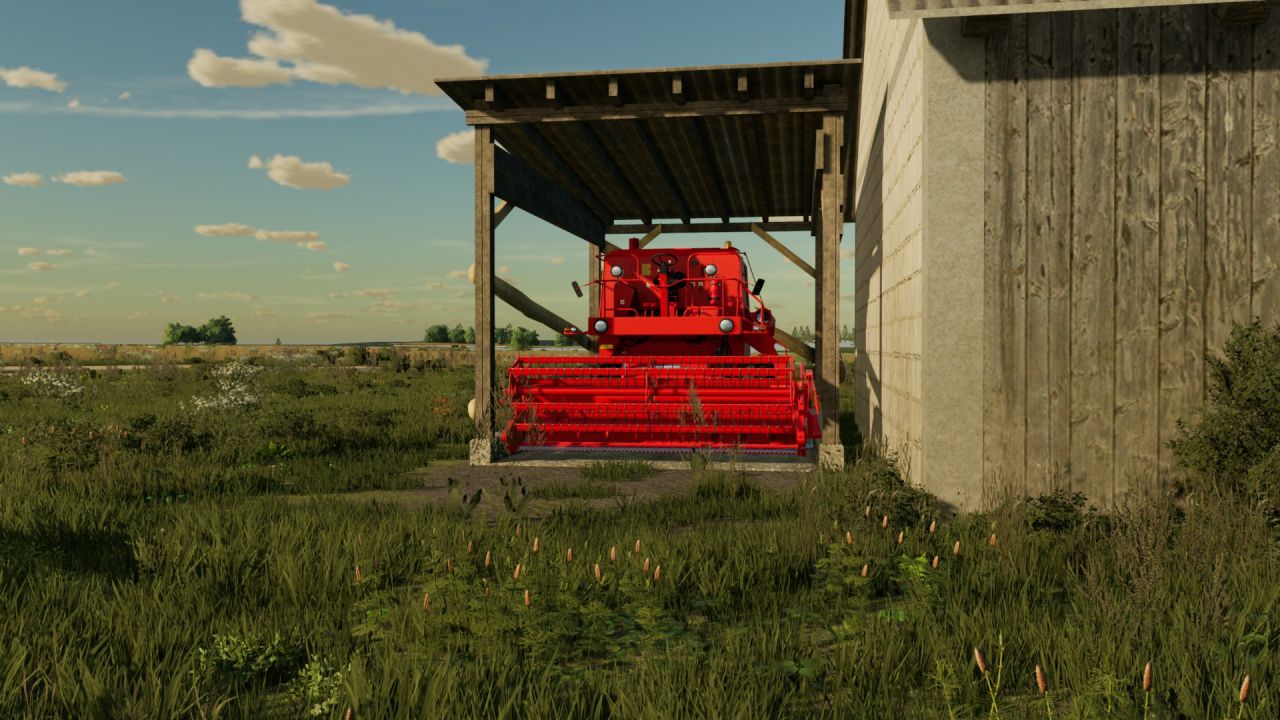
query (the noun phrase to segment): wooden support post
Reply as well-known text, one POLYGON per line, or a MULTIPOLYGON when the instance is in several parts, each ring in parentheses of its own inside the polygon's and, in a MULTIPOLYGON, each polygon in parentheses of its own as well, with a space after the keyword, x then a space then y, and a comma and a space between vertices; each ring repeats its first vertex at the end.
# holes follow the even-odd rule
POLYGON ((789 350, 797 356, 802 358, 812 366, 815 362, 815 351, 813 347, 804 342, 787 332, 775 326, 774 331, 774 339, 777 344, 781 345, 789 350))
POLYGON ((493 334, 494 316, 493 292, 494 270, 494 146, 491 128, 485 127, 475 130, 475 315, 475 426, 476 436, 470 443, 470 464, 487 464, 493 461, 494 437, 493 393, 495 371, 493 334))
POLYGON ((751 228, 754 233, 771 246, 803 270, 811 277, 817 278, 816 269, 797 255, 769 233, 765 230, 757 223, 753 223, 751 228))
POLYGON ((493 215, 492 225, 495 230, 501 223, 515 208, 513 203, 503 200, 497 206, 493 215))
MULTIPOLYGON (((601 280, 601 262, 599 256, 599 249, 594 246, 588 245, 587 249, 588 255, 588 283, 594 283, 601 280)), ((600 313, 600 298, 600 285, 590 285, 583 291, 587 294, 588 304, 588 317, 597 317, 600 313)))
POLYGON ((643 248, 659 236, 663 231, 663 226, 659 224, 655 226, 639 240, 639 247, 643 248))
MULTIPOLYGON (((493 288, 496 296, 528 318, 545 326, 557 334, 562 334, 565 329, 574 325, 555 313, 534 301, 526 294, 499 277, 495 277, 493 288)), ((573 340, 585 349, 594 352, 595 348, 594 339, 587 335, 574 335, 573 340)))
POLYGON ((822 154, 821 189, 818 201, 817 236, 815 299, 816 360, 815 375, 821 412, 822 437, 819 446, 819 465, 825 468, 841 468, 844 464, 844 449, 841 443, 839 424, 840 345, 839 304, 839 248, 843 227, 843 211, 841 193, 844 187, 839 156, 843 141, 843 115, 829 114, 824 116, 820 147, 822 154))

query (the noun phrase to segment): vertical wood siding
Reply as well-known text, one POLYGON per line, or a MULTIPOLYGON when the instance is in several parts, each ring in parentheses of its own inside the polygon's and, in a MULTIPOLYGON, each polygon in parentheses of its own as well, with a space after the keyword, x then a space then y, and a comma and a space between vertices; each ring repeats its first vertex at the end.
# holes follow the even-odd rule
POLYGON ((1180 419, 1205 400, 1205 355, 1220 353, 1233 322, 1280 322, 1280 153, 1276 146, 1280 108, 1280 13, 1273 11, 1263 24, 1230 24, 1221 5, 1013 15, 1007 33, 987 39, 985 214, 984 474, 1010 491, 1037 494, 1059 486, 1084 492, 1101 503, 1117 502, 1136 482, 1169 477, 1175 460, 1168 447, 1180 419))

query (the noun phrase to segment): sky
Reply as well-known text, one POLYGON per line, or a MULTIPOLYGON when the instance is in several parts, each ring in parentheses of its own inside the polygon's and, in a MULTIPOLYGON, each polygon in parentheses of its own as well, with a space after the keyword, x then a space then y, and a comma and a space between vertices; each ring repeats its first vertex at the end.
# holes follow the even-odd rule
MULTIPOLYGON (((7 1, 0 26, 0 342, 159 342, 168 322, 198 325, 219 314, 232 318, 240 343, 319 343, 420 340, 427 325, 473 322, 473 289, 464 275, 472 261, 473 173, 463 112, 436 88, 433 80, 454 76, 833 59, 841 57, 841 3, 699 0, 500 2, 496 0, 115 0, 7 1)), ((573 295, 569 282, 586 278, 586 243, 517 210, 496 231, 497 273, 569 321, 585 321, 586 303, 573 295)), ((652 246, 718 245, 727 238, 745 250, 768 283, 763 296, 784 328, 813 324, 813 281, 752 235, 663 235, 652 246)), ((842 272, 842 318, 852 312, 852 227, 847 227, 842 272)), ((811 263, 814 243, 805 232, 778 235, 811 263)), ((498 301, 497 323, 536 325, 498 301)))

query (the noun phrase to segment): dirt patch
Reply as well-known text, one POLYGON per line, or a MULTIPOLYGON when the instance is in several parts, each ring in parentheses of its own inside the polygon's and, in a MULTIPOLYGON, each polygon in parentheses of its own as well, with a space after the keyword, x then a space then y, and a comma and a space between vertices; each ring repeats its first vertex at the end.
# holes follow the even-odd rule
MULTIPOLYGON (((571 503, 601 509, 613 509, 628 503, 651 501, 691 493, 695 483, 691 469, 661 469, 646 477, 635 480, 615 481, 584 480, 578 467, 512 466, 507 465, 471 466, 465 460, 437 462, 408 474, 420 487, 403 490, 382 490, 348 493, 339 496, 352 501, 373 501, 393 503, 411 509, 433 504, 443 506, 449 503, 449 478, 457 479, 459 489, 469 497, 478 490, 482 490, 481 501, 474 512, 491 517, 499 517, 506 514, 502 499, 507 486, 521 479, 531 494, 536 488, 553 484, 571 489, 585 485, 602 486, 617 490, 616 494, 605 497, 530 498, 520 514, 533 519, 544 517, 557 507, 571 503)), ((798 469, 794 471, 746 471, 746 476, 763 491, 786 493, 796 488, 809 473, 798 469)))

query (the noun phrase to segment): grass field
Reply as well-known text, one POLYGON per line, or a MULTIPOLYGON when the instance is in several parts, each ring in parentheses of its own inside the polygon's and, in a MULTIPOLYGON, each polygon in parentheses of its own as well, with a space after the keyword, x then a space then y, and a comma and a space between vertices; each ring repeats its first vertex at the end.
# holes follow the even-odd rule
MULTIPOLYGON (((553 486, 539 492, 567 496, 552 515, 534 523, 515 510, 493 522, 469 514, 463 502, 409 511, 393 503, 354 503, 341 492, 410 487, 405 471, 467 452, 472 371, 443 362, 387 360, 372 372, 268 358, 257 365, 204 363, 185 369, 166 364, 128 373, 33 369, 0 380, 0 715, 39 718, 307 717, 474 718, 1271 718, 1280 716, 1280 545, 1260 511, 1232 500, 1158 498, 1106 515, 1090 512, 1067 494, 1009 503, 985 513, 940 518, 931 497, 902 486, 890 462, 867 454, 844 472, 817 473, 793 493, 763 492, 730 467, 701 468, 683 497, 588 512, 577 493, 553 486), (1238 691, 1247 673, 1252 689, 1243 704, 1238 691), (1036 686, 1035 666, 1041 665, 1046 693, 1036 686)), ((595 487, 644 482, 645 467, 603 465, 582 471, 595 487)))

